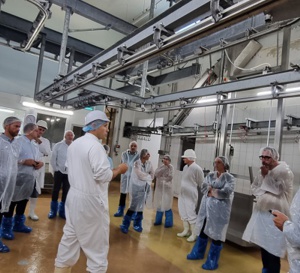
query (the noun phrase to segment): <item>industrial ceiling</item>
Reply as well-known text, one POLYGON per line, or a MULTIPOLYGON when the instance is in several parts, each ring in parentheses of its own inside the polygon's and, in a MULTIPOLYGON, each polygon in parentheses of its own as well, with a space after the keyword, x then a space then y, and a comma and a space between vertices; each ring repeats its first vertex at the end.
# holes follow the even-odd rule
MULTIPOLYGON (((192 100, 198 97, 269 86, 289 83, 300 82, 300 76, 297 64, 291 69, 276 68, 270 73, 245 80, 237 77, 227 84, 219 80, 208 86, 203 83, 191 90, 186 90, 174 93, 160 95, 155 91, 156 86, 184 78, 200 71, 196 60, 202 57, 266 35, 297 23, 300 12, 300 3, 296 0, 197 0, 167 1, 163 0, 139 1, 116 1, 44 0, 1 0, 0 28, 1 44, 27 52, 37 49, 40 55, 39 67, 42 67, 44 57, 49 53, 59 60, 59 74, 49 86, 40 91, 38 80, 34 99, 44 104, 69 109, 79 109, 88 106, 105 105, 149 112, 198 107, 192 100), (110 85, 103 85, 103 79, 110 79, 110 85), (179 70, 180 63, 184 69, 179 70), (168 102, 175 102, 171 106, 168 102)), ((223 96, 215 104, 225 104, 236 102, 223 96)), ((275 94, 262 98, 264 99, 273 98, 275 94)))

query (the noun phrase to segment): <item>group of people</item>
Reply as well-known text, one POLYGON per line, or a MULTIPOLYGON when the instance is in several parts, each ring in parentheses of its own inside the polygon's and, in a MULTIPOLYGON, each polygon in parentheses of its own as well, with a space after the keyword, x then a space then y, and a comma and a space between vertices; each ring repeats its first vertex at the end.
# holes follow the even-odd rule
MULTIPOLYGON (((26 224, 25 210, 29 199, 29 218, 34 221, 40 220, 35 211, 37 202, 37 198, 44 186, 46 157, 51 157, 50 141, 42 136, 48 128, 46 121, 40 120, 34 124, 35 118, 31 119, 25 119, 23 129, 23 133, 20 137, 19 134, 22 122, 19 118, 11 116, 5 119, 3 123, 4 133, 0 135, 0 148, 1 152, 0 159, 1 163, 0 168, 0 192, 1 196, 0 203, 1 212, 0 217, 1 226, 0 233, 0 252, 4 253, 9 252, 9 248, 3 244, 1 238, 11 240, 15 239, 14 232, 30 233, 33 229, 25 225, 26 224)), ((68 181, 62 181, 60 177, 59 179, 55 179, 54 188, 58 189, 54 193, 52 198, 58 198, 61 182, 65 187, 62 194, 67 194, 68 186, 68 181), (57 192, 57 197, 54 196, 57 192)), ((72 131, 65 132, 65 138, 62 142, 72 142, 74 135, 72 131)), ((52 157, 51 163, 55 169, 59 161, 63 160, 63 152, 59 158, 52 157)), ((60 147, 59 151, 64 151, 60 147)))
MULTIPOLYGON (((169 155, 164 155, 162 160, 163 164, 154 171, 148 149, 143 149, 138 153, 137 144, 134 140, 129 145, 129 149, 122 153, 122 163, 114 169, 108 158, 106 150, 100 141, 107 137, 109 120, 104 112, 96 110, 88 114, 85 119, 85 135, 73 141, 74 135, 72 131, 67 131, 63 140, 55 145, 52 152, 51 164, 54 170, 55 180, 49 217, 54 218, 57 214, 66 219, 63 234, 55 261, 55 273, 71 272, 71 268, 78 260, 81 248, 87 257, 87 271, 95 273, 103 273, 107 271, 107 257, 109 246, 109 227, 108 190, 109 182, 121 173, 119 208, 114 217, 123 217, 120 227, 121 231, 126 234, 133 219, 133 229, 138 232, 142 232, 143 212, 145 205, 156 209, 154 225, 161 225, 165 213, 165 228, 173 227, 173 217, 172 206, 173 196, 172 183, 174 171, 169 155), (62 184, 64 190, 62 201, 58 205, 58 193, 62 184), (129 192, 130 204, 125 214, 126 197, 129 192), (152 201, 153 179, 155 183, 152 201)), ((259 174, 251 186, 256 201, 251 218, 242 238, 260 246, 264 273, 280 273, 280 258, 284 257, 287 248, 291 273, 300 272, 300 214, 299 210, 300 190, 295 196, 292 202, 293 184, 293 174, 287 164, 279 160, 279 154, 274 148, 266 147, 260 151, 259 157, 262 163, 259 174)), ((178 237, 187 237, 187 242, 196 242, 187 257, 188 260, 199 260, 204 258, 209 239, 211 243, 206 260, 201 267, 206 270, 213 270, 217 269, 230 218, 235 183, 234 178, 229 172, 229 162, 225 156, 217 156, 214 161, 214 170, 205 177, 201 168, 196 162, 196 152, 188 148, 182 156, 185 165, 182 172, 181 189, 178 201, 179 214, 183 223, 183 231, 177 234, 178 237)), ((38 193, 37 174, 44 165, 39 147, 39 125, 30 122, 23 127, 24 135, 17 138, 22 122, 16 117, 9 117, 2 123, 5 131, 0 137, 0 163, 1 236, 6 239, 14 239, 13 231, 29 233, 32 229, 25 225, 25 209, 29 198, 36 198, 38 193)), ((0 240, 0 252, 8 252, 9 248, 0 240)), ((29 214, 31 219, 38 220, 32 208, 29 214)))

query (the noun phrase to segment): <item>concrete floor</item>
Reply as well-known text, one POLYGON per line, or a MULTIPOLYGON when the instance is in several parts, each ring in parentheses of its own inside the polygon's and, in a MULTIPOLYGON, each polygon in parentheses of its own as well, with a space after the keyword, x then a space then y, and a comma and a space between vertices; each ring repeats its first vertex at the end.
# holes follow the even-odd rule
MULTIPOLYGON (((119 272, 128 273, 161 273, 182 273, 186 272, 191 273, 209 272, 200 268, 204 261, 190 261, 186 260, 186 256, 192 248, 193 243, 189 243, 183 238, 177 238, 175 234, 182 231, 182 224, 179 217, 177 207, 177 199, 174 199, 174 227, 166 229, 162 226, 153 226, 153 222, 156 212, 146 209, 144 213, 143 227, 144 229, 142 233, 135 232, 131 227, 129 233, 126 235, 120 232, 119 226, 123 218, 117 218, 113 217, 118 205, 119 191, 119 184, 112 181, 109 193, 111 222, 110 229, 110 244, 108 273, 115 273, 119 272)), ((57 217, 56 219, 50 220, 47 217, 49 210, 51 195, 44 192, 39 198, 36 212, 41 219, 36 222, 27 219, 26 223, 34 229, 30 234, 15 233, 15 239, 11 241, 2 240, 11 249, 10 253, 0 254, 0 272, 7 273, 51 273, 54 269, 54 261, 56 254, 58 244, 62 235, 64 220, 57 217)), ((225 273, 248 273, 261 272, 262 267, 260 257, 260 251, 256 248, 244 248, 228 242, 224 244, 219 263, 219 268, 214 272, 225 273)), ((83 253, 76 265, 72 268, 72 273, 81 273, 86 272, 86 259, 83 253)), ((286 260, 282 260, 282 268, 281 273, 288 273, 288 264, 286 260)))

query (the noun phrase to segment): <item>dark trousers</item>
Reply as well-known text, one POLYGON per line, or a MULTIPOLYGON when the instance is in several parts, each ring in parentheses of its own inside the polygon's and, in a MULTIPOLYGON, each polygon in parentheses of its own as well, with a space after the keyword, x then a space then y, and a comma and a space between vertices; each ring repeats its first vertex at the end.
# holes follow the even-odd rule
POLYGON ((267 269, 267 272, 274 273, 280 273, 281 264, 280 257, 278 257, 266 251, 265 249, 261 248, 261 256, 262 258, 263 268, 267 269))
POLYGON ((120 195, 119 206, 121 206, 125 207, 126 202, 126 198, 127 194, 121 193, 120 195))
POLYGON ((70 186, 68 179, 68 175, 66 174, 61 173, 60 171, 56 171, 54 174, 54 182, 52 194, 52 201, 58 201, 59 192, 62 187, 62 200, 60 201, 65 202, 66 200, 67 194, 69 190, 70 186))
MULTIPOLYGON (((199 236, 200 236, 200 238, 204 239, 208 239, 208 237, 204 232, 204 231, 206 224, 206 218, 205 218, 202 229, 199 236)), ((214 245, 221 246, 222 242, 223 241, 217 240, 213 240, 212 238, 212 242, 214 245)))
POLYGON ((9 218, 13 217, 14 211, 16 208, 16 214, 19 215, 23 215, 25 211, 28 200, 29 199, 25 199, 20 201, 14 202, 12 201, 9 208, 9 211, 2 214, 7 218, 9 218))

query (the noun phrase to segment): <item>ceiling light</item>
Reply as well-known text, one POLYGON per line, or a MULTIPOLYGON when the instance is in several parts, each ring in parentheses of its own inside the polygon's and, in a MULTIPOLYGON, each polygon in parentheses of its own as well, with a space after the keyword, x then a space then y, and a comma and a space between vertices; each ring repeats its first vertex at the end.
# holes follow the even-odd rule
POLYGON ((208 103, 217 101, 217 98, 210 98, 208 99, 201 99, 196 102, 199 104, 208 103))
MULTIPOLYGON (((263 92, 259 92, 255 95, 259 96, 270 95, 272 94, 272 91, 261 91, 263 92)), ((300 87, 294 87, 292 88, 288 88, 284 91, 287 92, 293 92, 300 91, 300 87)))
POLYGON ((15 111, 8 109, 4 108, 0 108, 0 111, 3 112, 10 113, 14 113, 15 111))
POLYGON ((42 106, 35 103, 28 102, 24 101, 26 102, 22 102, 22 105, 27 107, 32 108, 43 110, 51 112, 54 112, 67 115, 73 115, 74 113, 73 111, 63 110, 56 109, 42 106))

